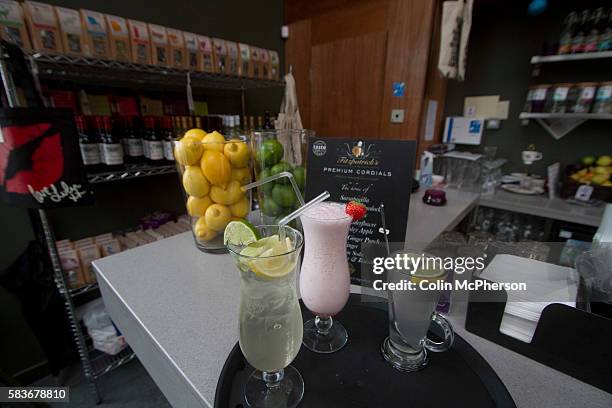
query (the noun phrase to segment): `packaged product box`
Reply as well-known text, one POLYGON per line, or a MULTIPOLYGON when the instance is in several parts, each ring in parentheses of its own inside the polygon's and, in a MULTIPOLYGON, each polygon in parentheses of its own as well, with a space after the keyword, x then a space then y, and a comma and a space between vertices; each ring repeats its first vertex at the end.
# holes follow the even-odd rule
POLYGON ((126 237, 132 240, 138 244, 138 246, 147 244, 148 242, 140 237, 136 232, 128 232, 127 234, 126 232, 126 237))
POLYGON ((95 11, 81 9, 81 14, 85 33, 85 37, 89 55, 96 58, 105 59, 111 59, 111 55, 109 43, 109 37, 105 18, 103 14, 95 11))
POLYGON ((147 243, 150 243, 156 241, 156 239, 151 236, 144 231, 137 231, 136 234, 139 238, 147 243))
POLYGON ((139 96, 140 104, 140 110, 143 116, 150 115, 161 116, 164 114, 163 107, 163 102, 159 99, 154 99, 143 96, 139 96))
POLYGON ((151 56, 152 64, 162 66, 170 66, 169 45, 167 32, 165 27, 153 24, 148 24, 149 33, 151 44, 151 56))
POLYGON ((99 242, 98 245, 102 257, 109 256, 121 252, 121 247, 120 243, 116 238, 111 239, 99 242))
POLYGON ((50 5, 42 3, 30 1, 25 1, 23 5, 24 14, 29 28, 33 48, 39 51, 46 52, 53 52, 60 53, 63 51, 60 37, 59 28, 54 7, 50 5))
POLYGON ((226 41, 227 55, 228 53, 227 64, 227 69, 226 73, 236 76, 239 75, 239 59, 238 44, 230 41, 226 41))
POLYGON ((213 54, 212 41, 209 37, 197 35, 198 46, 200 53, 201 62, 200 63, 202 67, 202 71, 207 72, 215 72, 213 54))
POLYGON ((186 68, 192 71, 203 71, 203 67, 201 63, 200 52, 198 45, 197 35, 192 33, 183 32, 183 37, 185 45, 186 55, 186 68))
POLYGON ((125 116, 136 116, 140 115, 139 107, 137 98, 132 96, 128 96, 112 95, 112 100, 113 112, 120 115, 125 116))
POLYGON ((74 289, 84 285, 85 281, 78 254, 76 250, 72 249, 67 249, 58 251, 61 266, 64 273, 67 284, 70 289, 74 289))
POLYGON ((227 49, 225 40, 216 38, 212 38, 213 50, 213 56, 215 67, 214 72, 223 74, 227 72, 227 49))
POLYGON ((268 50, 264 49, 260 49, 260 66, 261 64, 260 78, 265 79, 269 79, 270 77, 270 61, 269 54, 268 50))
POLYGON ((98 243, 112 239, 113 239, 113 237, 112 233, 103 233, 105 234, 100 234, 93 237, 93 241, 96 243, 98 243))
POLYGON ((154 238, 156 240, 160 240, 164 239, 164 236, 160 233, 153 229, 146 229, 145 232, 147 234, 154 238))
POLYGON ((67 239, 63 239, 63 240, 56 241, 56 247, 64 247, 69 246, 67 247, 72 247, 73 244, 71 240, 67 239))
POLYGON ((168 36, 168 40, 170 48, 170 65, 176 68, 187 68, 186 53, 185 44, 182 31, 176 29, 168 28, 167 30, 168 36))
POLYGON ((239 72, 238 75, 243 76, 251 76, 252 71, 250 65, 250 49, 249 45, 242 43, 238 43, 239 55, 238 53, 239 63, 238 68, 239 72))
POLYGON ((124 236, 117 237, 123 249, 130 249, 134 248, 138 246, 138 243, 128 237, 124 236))
POLYGON ((280 66, 279 55, 277 51, 269 51, 270 59, 270 79, 279 80, 280 78, 280 66))
POLYGON ((249 47, 250 53, 250 77, 256 78, 260 78, 261 72, 260 49, 257 47, 251 46, 249 47))
POLYGON ((131 47, 132 62, 142 64, 151 64, 151 60, 150 39, 148 31, 147 24, 143 22, 129 19, 128 22, 128 26, 130 35, 131 47))
POLYGON ((122 62, 131 62, 131 55, 129 31, 126 19, 112 15, 105 15, 109 36, 109 42, 111 55, 111 59, 122 62))
POLYGON ((74 246, 76 247, 85 246, 89 246, 94 244, 94 241, 93 237, 88 237, 74 241, 74 246))
POLYGON ((93 268, 92 263, 95 260, 100 258, 100 251, 98 247, 92 244, 88 246, 82 246, 78 247, 76 251, 78 253, 85 282, 89 284, 97 282, 93 268))
POLYGON ((27 31, 23 10, 21 6, 17 1, 9 0, 0 0, 0 8, 2 11, 0 14, 0 38, 8 42, 15 44, 24 49, 31 49, 30 40, 27 31))
POLYGON ((62 40, 64 54, 80 56, 87 55, 87 49, 83 32, 83 27, 79 11, 72 9, 60 7, 55 7, 58 22, 60 29, 60 36, 62 40))
POLYGON ((72 110, 75 115, 79 113, 78 110, 78 104, 76 96, 74 92, 70 90, 61 90, 51 89, 44 92, 52 107, 57 108, 68 108, 72 110))

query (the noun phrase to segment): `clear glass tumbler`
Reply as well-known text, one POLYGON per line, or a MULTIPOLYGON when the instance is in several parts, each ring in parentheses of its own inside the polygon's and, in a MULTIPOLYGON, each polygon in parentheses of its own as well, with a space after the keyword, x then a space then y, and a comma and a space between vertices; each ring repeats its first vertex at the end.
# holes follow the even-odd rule
MULTIPOLYGON (((256 408, 283 407, 294 407, 301 401, 304 391, 304 382, 299 372, 289 365, 296 357, 300 349, 303 333, 303 322, 297 292, 296 268, 303 244, 303 238, 300 232, 289 227, 284 227, 286 245, 276 246, 272 254, 257 254, 256 248, 228 244, 228 249, 241 273, 241 293, 239 319, 239 345, 246 360, 256 369, 249 378, 244 389, 246 399, 250 407, 256 408)), ((257 227, 260 236, 280 242, 278 225, 257 227)))
POLYGON ((345 204, 330 202, 323 202, 304 212, 300 217, 306 239, 305 251, 300 276, 300 291, 304 305, 317 316, 304 324, 304 337, 303 344, 310 350, 320 353, 331 353, 340 349, 346 344, 348 337, 347 330, 338 322, 331 318, 341 311, 348 300, 350 292, 350 276, 346 252, 346 246, 349 229, 353 218, 345 213, 345 204))

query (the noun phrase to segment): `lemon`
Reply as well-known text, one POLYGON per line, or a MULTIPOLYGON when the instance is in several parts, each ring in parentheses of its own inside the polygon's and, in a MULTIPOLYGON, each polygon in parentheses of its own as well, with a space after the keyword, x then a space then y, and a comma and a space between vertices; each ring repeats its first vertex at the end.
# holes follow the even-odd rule
POLYGON ((250 170, 247 166, 243 168, 233 168, 231 169, 230 180, 236 180, 242 185, 248 184, 251 180, 251 175, 250 170))
POLYGON ((233 168, 243 168, 247 166, 249 162, 250 158, 250 151, 248 146, 245 142, 238 139, 233 139, 224 145, 224 155, 228 158, 233 168))
POLYGON ((246 196, 243 196, 239 201, 234 204, 230 205, 230 211, 232 215, 232 216, 242 218, 246 217, 248 214, 250 209, 250 205, 249 201, 246 196))
POLYGON ((183 138, 191 138, 195 139, 202 142, 203 138, 208 134, 203 130, 198 128, 194 128, 185 132, 183 138))
POLYGON ((231 167, 228 159, 221 152, 213 150, 205 150, 201 162, 201 168, 203 173, 206 177, 213 185, 224 186, 230 181, 231 171, 231 167))
POLYGON ((211 151, 216 151, 220 153, 224 152, 225 139, 223 135, 216 131, 206 134, 202 139, 204 150, 211 151))
POLYGON ((201 241, 209 241, 215 238, 217 234, 217 232, 207 226, 206 222, 205 217, 200 217, 197 221, 194 226, 194 233, 197 239, 201 241))
POLYGON ((230 181, 226 188, 214 185, 211 187, 210 194, 211 199, 215 202, 221 204, 227 205, 231 205, 237 203, 242 198, 244 194, 242 190, 239 182, 234 180, 235 181, 230 181))
POLYGON ((220 204, 212 204, 207 208, 204 216, 206 225, 210 228, 216 231, 223 231, 224 229, 230 221, 231 217, 231 213, 228 207, 220 204))
POLYGON ((210 189, 210 186, 202 171, 199 167, 195 166, 186 166, 183 175, 183 185, 186 192, 190 195, 196 197, 203 197, 207 195, 210 189))
POLYGON ((287 238, 286 240, 277 242, 274 246, 264 251, 256 258, 248 260, 247 264, 254 273, 259 276, 270 279, 280 278, 285 276, 291 272, 296 266, 297 258, 293 253, 287 253, 293 250, 293 246, 290 240, 287 238))
POLYGON ((279 235, 272 235, 274 236, 265 237, 251 243, 243 249, 239 254, 246 257, 256 257, 260 255, 265 251, 275 246, 279 241, 279 235))
POLYGON ((195 216, 200 217, 204 216, 206 210, 213 202, 210 196, 205 196, 200 198, 196 197, 190 196, 187 201, 186 205, 189 216, 195 216))
POLYGON ((203 146, 199 140, 193 137, 183 137, 180 141, 176 142, 174 150, 175 159, 181 164, 185 166, 189 165, 193 165, 197 164, 200 159, 202 155, 203 150, 203 146))

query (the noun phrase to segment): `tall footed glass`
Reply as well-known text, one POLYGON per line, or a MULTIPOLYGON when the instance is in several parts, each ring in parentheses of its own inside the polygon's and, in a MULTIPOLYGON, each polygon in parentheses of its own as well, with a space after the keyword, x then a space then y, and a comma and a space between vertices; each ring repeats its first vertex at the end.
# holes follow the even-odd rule
POLYGON ((296 283, 296 269, 303 244, 303 237, 299 232, 289 227, 276 226, 257 226, 258 234, 263 238, 248 246, 226 245, 241 273, 241 294, 239 318, 239 345, 246 360, 256 369, 249 378, 245 386, 245 396, 249 406, 256 408, 265 407, 294 407, 301 401, 304 390, 303 380, 299 372, 289 365, 298 354, 303 337, 302 316, 299 304, 296 283), (284 228, 285 239, 279 238, 279 228, 284 228))
POLYGON ((304 324, 304 337, 303 344, 310 350, 320 353, 331 353, 341 349, 347 343, 348 335, 346 329, 337 321, 333 321, 333 316, 340 312, 348 300, 350 292, 350 277, 346 252, 346 246, 349 229, 353 218, 345 213, 345 204, 330 202, 322 202, 307 210, 300 217, 306 239, 305 251, 300 276, 300 290, 303 302, 316 316, 304 324))

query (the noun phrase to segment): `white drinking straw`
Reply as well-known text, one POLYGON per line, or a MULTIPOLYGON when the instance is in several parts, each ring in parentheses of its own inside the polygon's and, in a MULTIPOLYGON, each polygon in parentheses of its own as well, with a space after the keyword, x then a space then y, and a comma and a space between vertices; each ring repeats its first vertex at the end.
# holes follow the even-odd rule
POLYGON ((284 177, 289 178, 290 183, 299 202, 303 206, 305 202, 300 192, 296 182, 293 175, 287 171, 282 172, 259 180, 245 185, 240 188, 245 192, 251 189, 273 181, 284 177))
POLYGON ((279 221, 279 227, 284 227, 288 223, 299 216, 307 210, 312 207, 324 201, 331 196, 330 195, 329 191, 325 191, 319 195, 312 200, 296 209, 296 210, 284 217, 279 221))

